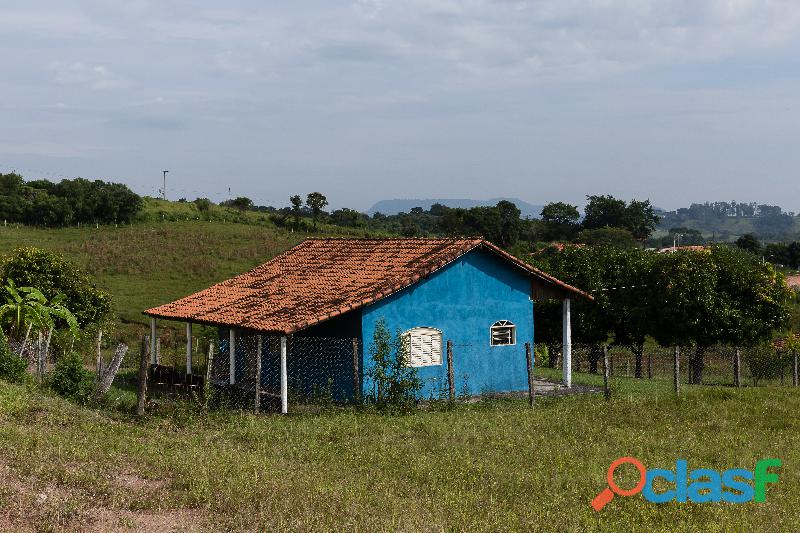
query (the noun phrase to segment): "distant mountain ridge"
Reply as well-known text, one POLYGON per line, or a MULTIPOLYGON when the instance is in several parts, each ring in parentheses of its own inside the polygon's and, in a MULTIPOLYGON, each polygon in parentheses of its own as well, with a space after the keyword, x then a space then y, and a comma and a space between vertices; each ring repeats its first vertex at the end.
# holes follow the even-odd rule
POLYGON ((413 207, 420 207, 428 211, 433 204, 438 203, 451 208, 468 208, 488 206, 493 206, 503 199, 514 203, 520 209, 522 217, 538 218, 544 205, 537 205, 529 203, 517 198, 494 198, 486 200, 462 199, 396 199, 382 200, 375 203, 367 212, 371 215, 377 212, 387 215, 393 215, 402 212, 408 213, 413 207))

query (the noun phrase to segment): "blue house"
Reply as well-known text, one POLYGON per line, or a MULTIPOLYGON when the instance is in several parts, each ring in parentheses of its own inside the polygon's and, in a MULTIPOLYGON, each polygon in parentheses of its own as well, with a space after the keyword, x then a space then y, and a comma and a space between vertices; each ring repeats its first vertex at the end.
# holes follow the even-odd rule
MULTIPOLYGON (((153 343, 156 336, 156 318, 187 322, 187 339, 191 345, 192 323, 218 326, 220 333, 219 353, 211 370, 214 380, 280 397, 284 413, 287 409, 289 391, 306 395, 324 389, 340 400, 372 394, 370 347, 378 322, 401 334, 408 349, 408 365, 415 367, 423 385, 421 397, 440 396, 448 387, 448 345, 452 354, 452 371, 459 393, 475 394, 523 391, 527 389, 526 342, 533 346, 535 331, 534 313, 536 301, 547 299, 564 300, 564 384, 570 387, 570 299, 589 296, 510 255, 483 239, 309 239, 259 267, 179 300, 144 312, 151 317, 153 343)), ((187 349, 187 372, 191 374, 191 349, 187 349)))

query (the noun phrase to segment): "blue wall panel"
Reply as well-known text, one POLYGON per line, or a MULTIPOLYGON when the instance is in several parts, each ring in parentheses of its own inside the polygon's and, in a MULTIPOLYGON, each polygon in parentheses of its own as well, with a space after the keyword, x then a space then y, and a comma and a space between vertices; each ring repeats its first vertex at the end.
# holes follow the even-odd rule
MULTIPOLYGON (((529 276, 518 268, 488 252, 476 250, 463 256, 419 283, 362 309, 362 330, 364 345, 363 367, 368 368, 371 363, 368 353, 377 321, 383 317, 392 333, 398 328, 404 331, 417 326, 435 327, 443 332, 442 365, 418 368, 418 375, 423 381, 422 398, 436 396, 447 389, 446 340, 453 341, 454 369, 457 392, 461 393, 466 388, 470 395, 494 392, 523 391, 527 389, 527 376, 525 342, 533 343, 533 303, 530 298, 531 284, 529 276), (490 326, 500 320, 510 320, 517 326, 515 346, 490 346, 490 326)), ((364 395, 373 393, 373 385, 365 380, 364 395)))

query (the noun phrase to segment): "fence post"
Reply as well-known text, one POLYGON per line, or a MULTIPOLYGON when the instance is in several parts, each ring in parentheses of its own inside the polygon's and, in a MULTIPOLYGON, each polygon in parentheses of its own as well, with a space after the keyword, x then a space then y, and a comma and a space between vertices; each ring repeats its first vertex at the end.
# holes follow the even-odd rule
POLYGON ((734 372, 734 387, 741 387, 741 359, 740 348, 736 346, 734 354, 733 368, 734 372))
POLYGON ((96 372, 98 377, 102 371, 102 364, 103 364, 101 348, 102 336, 102 329, 98 329, 96 341, 96 372))
POLYGON ((257 340, 257 349, 254 381, 255 395, 255 403, 254 410, 255 414, 259 414, 260 410, 261 396, 261 368, 262 346, 262 335, 259 334, 257 340))
POLYGON ((679 346, 674 346, 674 359, 673 363, 674 369, 674 390, 676 394, 680 393, 680 350, 679 346))
POLYGON ((147 346, 147 336, 142 336, 140 356, 140 362, 138 379, 139 379, 137 390, 137 405, 136 416, 144 416, 146 404, 147 385, 149 356, 147 346))
POLYGON ((151 331, 150 340, 150 347, 151 363, 154 365, 159 363, 158 357, 157 340, 157 332, 156 319, 151 317, 151 322, 150 327, 151 331))
POLYGON ((449 400, 453 403, 455 400, 455 392, 454 371, 453 362, 452 341, 447 339, 447 362, 448 382, 449 400))
POLYGON ((187 387, 191 385, 192 365, 192 326, 191 322, 186 322, 186 367, 187 383, 187 387))
POLYGON ((533 356, 530 343, 526 341, 525 345, 526 357, 527 368, 528 382, 529 392, 528 390, 529 402, 529 406, 533 407, 534 403, 535 393, 534 381, 533 364, 533 356))
POLYGON ((794 387, 798 387, 798 354, 797 350, 793 350, 793 385, 794 387))
POLYGON ((652 350, 648 350, 647 361, 647 367, 648 379, 652 379, 653 378, 652 369, 652 350))
POLYGON ((352 341, 353 353, 353 399, 356 404, 361 404, 361 399, 360 370, 359 358, 358 339, 353 337, 352 341))
POLYGON ((608 346, 604 344, 603 347, 603 367, 604 389, 604 396, 606 400, 610 399, 611 392, 609 386, 609 374, 610 368, 609 361, 608 346))

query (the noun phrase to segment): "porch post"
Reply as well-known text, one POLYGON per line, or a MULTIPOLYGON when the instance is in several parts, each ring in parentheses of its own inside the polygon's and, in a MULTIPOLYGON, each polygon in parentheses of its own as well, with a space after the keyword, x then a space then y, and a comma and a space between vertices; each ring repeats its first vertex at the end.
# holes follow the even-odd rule
POLYGON ((192 372, 192 326, 191 322, 187 322, 186 325, 186 374, 191 376, 192 372))
POLYGON ((563 354, 562 361, 563 359, 562 381, 564 386, 568 388, 571 387, 572 376, 571 353, 571 299, 566 297, 563 301, 563 322, 562 326, 563 330, 563 354))
POLYGON ((229 330, 229 384, 234 385, 236 378, 235 374, 236 368, 235 354, 236 350, 236 334, 235 330, 232 326, 229 330))
POLYGON ((287 359, 287 340, 286 336, 281 336, 280 343, 280 369, 281 391, 281 414, 288 414, 288 382, 287 359))
POLYGON ((151 317, 151 321, 150 325, 151 327, 150 344, 151 364, 158 364, 157 343, 157 322, 155 317, 151 317))

